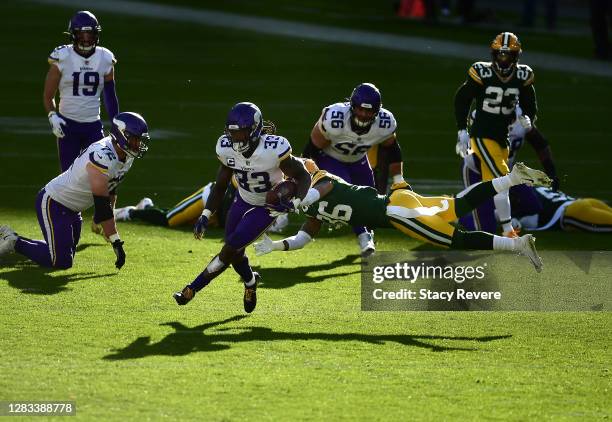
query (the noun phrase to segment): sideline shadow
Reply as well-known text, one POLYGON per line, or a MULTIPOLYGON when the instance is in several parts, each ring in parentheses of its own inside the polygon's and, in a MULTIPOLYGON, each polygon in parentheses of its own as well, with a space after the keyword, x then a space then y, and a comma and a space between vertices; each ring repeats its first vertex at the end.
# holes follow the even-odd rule
POLYGON ((103 357, 104 360, 122 360, 143 358, 149 356, 183 356, 196 352, 215 352, 229 349, 235 344, 253 342, 290 341, 308 341, 315 340, 330 342, 358 342, 381 345, 391 342, 406 346, 428 349, 433 352, 452 351, 478 351, 476 347, 463 347, 443 346, 429 343, 428 340, 457 341, 471 341, 481 343, 511 338, 511 335, 484 336, 477 337, 433 335, 418 335, 343 333, 303 332, 289 332, 275 331, 268 327, 259 326, 211 329, 229 323, 242 320, 247 315, 239 315, 219 321, 203 324, 190 328, 177 321, 159 324, 163 326, 172 327, 175 331, 169 334, 157 343, 151 343, 151 336, 143 336, 138 338, 124 348, 114 349, 112 353, 103 357))

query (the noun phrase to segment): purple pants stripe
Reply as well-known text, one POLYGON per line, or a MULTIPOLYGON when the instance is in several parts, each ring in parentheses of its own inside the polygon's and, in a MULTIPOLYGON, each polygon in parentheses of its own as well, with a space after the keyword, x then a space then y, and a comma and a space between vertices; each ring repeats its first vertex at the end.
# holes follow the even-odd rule
POLYGON ((43 188, 38 194, 36 201, 37 216, 44 240, 34 240, 19 236, 15 244, 16 251, 42 266, 67 269, 72 266, 73 260, 80 237, 82 221, 81 215, 65 207, 52 199, 43 188))
POLYGON ((103 126, 100 120, 93 122, 77 122, 60 115, 66 122, 63 129, 65 136, 57 139, 58 153, 62 172, 66 171, 78 156, 82 150, 86 149, 88 146, 104 137, 103 130, 103 126))

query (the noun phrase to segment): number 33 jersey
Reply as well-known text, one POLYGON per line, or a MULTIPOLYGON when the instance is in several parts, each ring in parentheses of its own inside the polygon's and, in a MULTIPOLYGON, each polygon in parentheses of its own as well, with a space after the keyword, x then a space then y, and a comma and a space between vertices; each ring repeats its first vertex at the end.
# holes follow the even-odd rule
POLYGON ((289 141, 284 137, 273 135, 261 135, 257 147, 251 156, 247 158, 232 148, 232 142, 224 135, 217 140, 216 151, 217 155, 222 164, 232 169, 238 185, 239 193, 243 200, 252 205, 261 206, 265 204, 266 194, 275 185, 283 180, 283 174, 279 167, 281 161, 290 156, 292 151, 289 141))
POLYGON ((384 141, 391 137, 396 130, 397 124, 395 119, 392 113, 382 107, 367 133, 359 135, 351 130, 351 115, 349 103, 337 103, 324 108, 319 122, 319 126, 325 138, 331 141, 331 144, 323 150, 325 154, 345 163, 351 163, 356 162, 363 158, 371 147, 384 141))
POLYGON ((61 115, 78 122, 92 122, 100 120, 100 96, 104 83, 104 77, 110 73, 116 61, 112 52, 104 47, 96 46, 95 51, 92 55, 86 58, 75 52, 72 45, 62 45, 53 50, 48 59, 49 63, 57 66, 62 75, 59 84, 60 101, 59 106, 59 111, 61 115))
POLYGON ((93 205, 93 197, 86 165, 91 164, 102 173, 108 177, 108 191, 113 191, 123 179, 133 163, 133 158, 126 158, 125 162, 119 161, 110 137, 106 137, 92 144, 77 157, 69 169, 53 179, 44 187, 51 198, 70 209, 76 212, 84 211, 93 205))

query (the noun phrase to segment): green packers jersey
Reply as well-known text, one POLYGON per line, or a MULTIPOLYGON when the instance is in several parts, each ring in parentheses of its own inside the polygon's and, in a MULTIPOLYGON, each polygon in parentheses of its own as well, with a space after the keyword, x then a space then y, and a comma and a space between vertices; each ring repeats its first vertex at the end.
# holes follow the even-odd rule
POLYGON ((493 139, 504 147, 508 145, 508 127, 515 118, 515 107, 519 102, 524 113, 534 121, 537 109, 535 91, 533 87, 534 73, 530 67, 519 63, 514 73, 506 81, 502 80, 494 70, 491 62, 476 62, 469 68, 467 80, 457 93, 455 101, 455 110, 460 130, 465 127, 470 105, 474 100, 475 116, 469 132, 471 137, 477 137, 493 139))
POLYGON ((376 189, 372 187, 351 185, 335 175, 326 174, 322 177, 316 178, 316 184, 320 181, 330 181, 333 185, 332 190, 318 201, 308 207, 304 214, 332 225, 366 226, 370 228, 381 227, 390 227, 386 213, 388 198, 377 193, 376 189))

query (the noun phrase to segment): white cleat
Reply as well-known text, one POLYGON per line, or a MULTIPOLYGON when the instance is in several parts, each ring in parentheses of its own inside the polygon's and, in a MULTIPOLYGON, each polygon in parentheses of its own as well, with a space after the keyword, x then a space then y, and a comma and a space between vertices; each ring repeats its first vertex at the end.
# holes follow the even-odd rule
POLYGON ((5 226, 0 226, 0 256, 10 252, 13 252, 14 250, 15 243, 18 237, 14 231, 8 226, 4 225, 5 226))
POLYGON ((519 162, 514 165, 510 174, 512 180, 519 184, 525 184, 528 186, 537 186, 550 187, 552 182, 552 181, 544 172, 528 167, 522 162, 519 162))
POLYGON ((532 234, 527 234, 518 238, 519 246, 518 250, 520 254, 526 255, 530 260, 534 266, 537 272, 541 272, 543 267, 542 261, 536 250, 535 245, 535 238, 532 234))
POLYGON ((115 221, 127 221, 131 220, 130 213, 131 209, 132 210, 138 209, 134 206, 125 206, 127 207, 118 208, 114 209, 114 217, 115 221))
POLYGON ((363 232, 358 237, 358 241, 361 252, 362 258, 366 258, 374 254, 376 250, 373 237, 373 232, 363 232))
POLYGON ((145 197, 141 199, 136 206, 136 209, 141 210, 142 210, 148 207, 152 207, 154 205, 153 201, 149 198, 147 197, 145 197))

